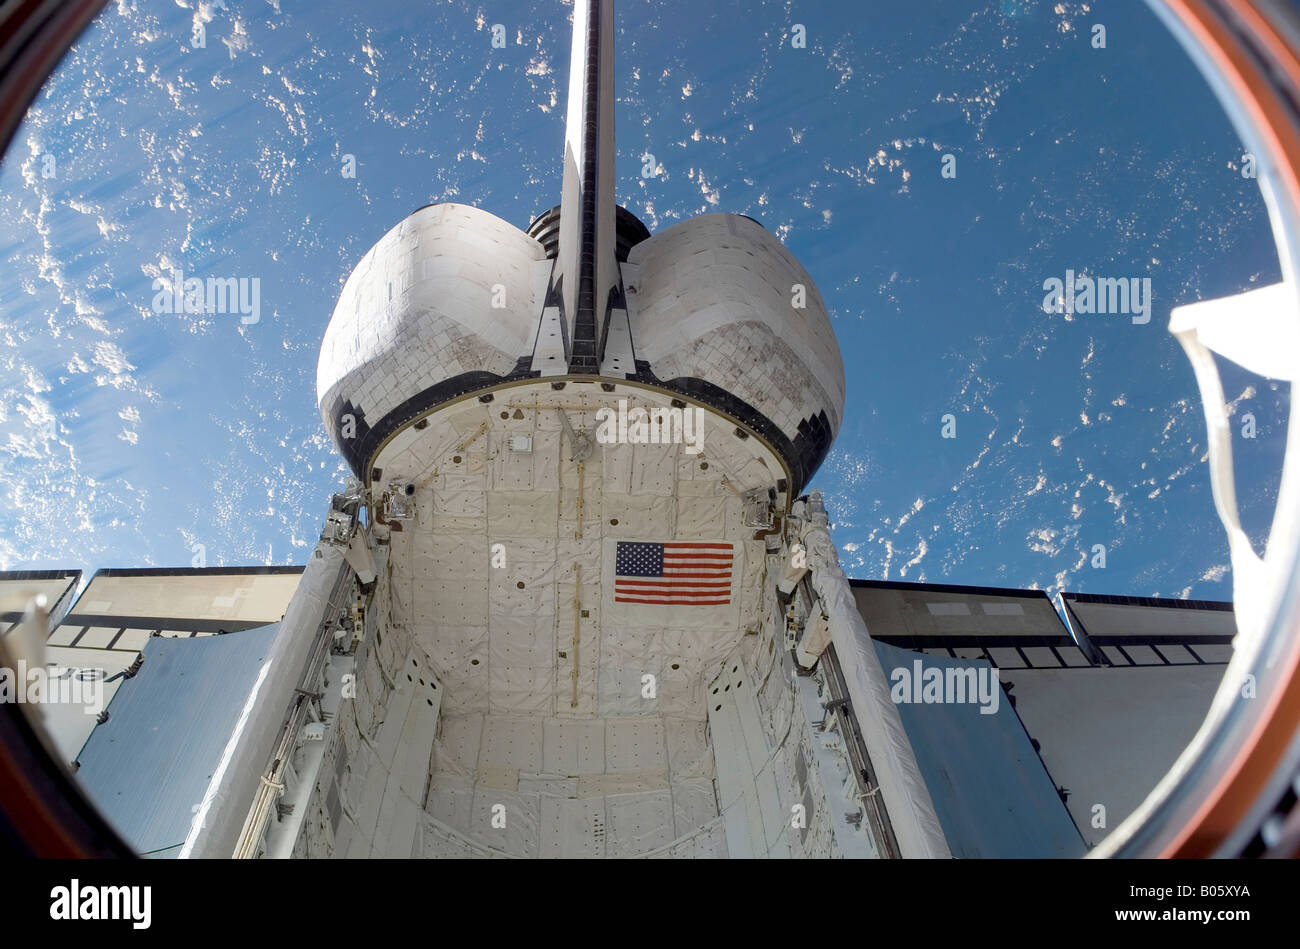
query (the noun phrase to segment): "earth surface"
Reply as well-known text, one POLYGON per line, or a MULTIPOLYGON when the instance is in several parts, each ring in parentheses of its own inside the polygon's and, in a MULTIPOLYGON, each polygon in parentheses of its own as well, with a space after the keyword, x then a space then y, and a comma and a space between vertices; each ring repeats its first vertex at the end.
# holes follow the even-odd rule
MULTIPOLYGON (((1277 282, 1280 271, 1257 181, 1242 175, 1244 146, 1194 66, 1144 3, 917 0, 901 4, 662 0, 616 4, 618 199, 655 231, 702 212, 749 214, 778 236, 814 277, 829 309, 849 378, 846 418, 832 453, 811 485, 824 491, 846 571, 857 577, 1224 600, 1233 596, 1226 544, 1210 496, 1204 423, 1192 373, 1167 326, 1171 306, 1277 282), (1044 312, 1044 282, 1067 274, 1150 279, 1150 317, 1044 312)), ((0 166, 0 569, 304 563, 345 471, 316 412, 315 371, 321 337, 345 277, 368 248, 415 208, 444 200, 477 205, 521 227, 559 201, 571 7, 560 0, 503 3, 119 1, 108 6, 47 83, 0 166), (259 279, 259 316, 156 312, 154 280, 173 274, 259 279)), ((1243 521, 1260 550, 1273 512, 1289 407, 1288 387, 1224 365, 1236 432, 1253 416, 1256 438, 1234 438, 1243 521)))

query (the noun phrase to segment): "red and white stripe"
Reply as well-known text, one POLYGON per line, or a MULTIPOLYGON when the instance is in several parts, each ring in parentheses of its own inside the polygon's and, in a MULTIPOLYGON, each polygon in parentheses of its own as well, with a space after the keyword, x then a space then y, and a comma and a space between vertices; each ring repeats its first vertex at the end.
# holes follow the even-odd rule
POLYGON ((726 543, 673 542, 664 544, 663 578, 615 576, 615 601, 659 605, 729 605, 733 562, 733 546, 726 543))

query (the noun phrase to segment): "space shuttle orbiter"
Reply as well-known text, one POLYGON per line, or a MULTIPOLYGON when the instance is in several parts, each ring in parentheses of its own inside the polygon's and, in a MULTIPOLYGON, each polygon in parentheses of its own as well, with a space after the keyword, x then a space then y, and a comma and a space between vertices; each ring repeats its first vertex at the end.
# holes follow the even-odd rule
MULTIPOLYGON (((1067 628, 1041 592, 848 580, 840 568, 819 491, 805 494, 845 411, 845 371, 822 298, 806 269, 753 218, 710 214, 654 234, 615 200, 612 0, 575 0, 561 202, 522 230, 481 209, 457 204, 427 205, 395 226, 356 264, 341 293, 321 346, 316 389, 323 420, 355 477, 330 501, 324 532, 295 584, 284 576, 224 570, 103 571, 55 625, 47 646, 64 657, 91 646, 140 660, 116 665, 108 707, 91 724, 61 726, 78 779, 137 851, 156 856, 792 857, 1079 855, 1098 838, 1091 797, 1115 773, 1155 771, 1177 752, 1176 735, 1139 740, 1143 716, 1130 686, 1139 675, 1146 701, 1188 705, 1189 728, 1229 649, 1231 609, 1070 596, 1067 628), (1106 729, 1130 742, 1104 752, 1106 729)), ((1117 818, 1136 806, 1136 779, 1108 799, 1117 818)))
MULTIPOLYGON (((322 346, 317 382, 322 414, 374 507, 361 558, 377 578, 371 606, 384 637, 396 639, 391 675, 416 667, 441 693, 429 715, 429 784, 397 796, 420 814, 423 852, 529 855, 789 854, 788 829, 811 778, 794 784, 794 763, 770 761, 796 701, 789 596, 809 571, 785 566, 798 535, 791 508, 828 450, 845 406, 843 366, 821 298, 805 269, 757 221, 726 213, 695 218, 654 236, 615 200, 613 4, 607 1, 575 4, 561 201, 523 232, 481 210, 452 204, 423 208, 388 233, 363 259, 345 285, 322 346), (765 714, 749 691, 772 703, 765 714)), ((817 810, 828 853, 838 832, 855 836, 851 851, 946 852, 894 708, 875 753, 884 779, 900 796, 897 814, 865 820, 845 771, 827 777, 857 827, 817 810)), ((385 675, 353 703, 365 721, 390 720, 385 675)), ((370 815, 359 814, 346 853, 385 853, 370 815)), ((879 667, 853 656, 853 687, 886 684, 879 667)), ((812 539, 808 560, 822 577, 835 555, 812 539)), ((821 579, 852 601, 841 575, 821 579)), ((830 641, 804 648, 809 666, 830 641)))

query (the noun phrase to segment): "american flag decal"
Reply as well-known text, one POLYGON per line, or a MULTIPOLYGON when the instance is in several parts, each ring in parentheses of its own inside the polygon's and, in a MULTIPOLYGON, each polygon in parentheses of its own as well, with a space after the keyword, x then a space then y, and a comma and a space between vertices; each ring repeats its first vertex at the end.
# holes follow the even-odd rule
POLYGON ((615 601, 661 605, 724 605, 730 603, 734 545, 727 543, 675 542, 669 543, 621 542, 617 543, 615 573, 615 601))

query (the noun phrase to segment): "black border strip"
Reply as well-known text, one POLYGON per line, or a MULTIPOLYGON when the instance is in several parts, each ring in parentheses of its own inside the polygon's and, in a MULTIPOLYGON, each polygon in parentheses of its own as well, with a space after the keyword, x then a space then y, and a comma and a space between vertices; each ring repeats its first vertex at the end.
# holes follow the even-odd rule
MULTIPOLYGON (((485 399, 504 384, 540 379, 540 372, 530 370, 531 356, 523 356, 513 371, 504 376, 480 370, 463 373, 435 384, 400 403, 371 426, 365 418, 365 411, 340 394, 335 396, 326 417, 330 434, 356 478, 370 482, 368 467, 388 438, 412 421, 453 400, 477 392, 485 399), (339 436, 344 415, 352 415, 356 436, 348 440, 339 436)), ((834 435, 824 409, 799 423, 799 434, 792 441, 773 421, 741 399, 708 381, 687 376, 664 381, 654 375, 646 361, 636 360, 636 372, 627 374, 626 379, 600 376, 578 376, 578 382, 634 382, 685 395, 744 424, 757 432, 789 467, 793 483, 790 490, 795 497, 807 485, 828 454, 834 435)), ((1015 591, 1013 595, 1026 596, 1026 591, 1015 591)))
POLYGON ((1011 597, 1043 600, 1055 615, 1056 610, 1045 591, 1010 588, 1003 588, 946 584, 920 583, 849 578, 849 582, 852 587, 941 592, 946 593, 1011 597))
POLYGON ((92 580, 101 577, 197 576, 224 576, 275 575, 302 574, 305 570, 305 566, 289 565, 269 566, 217 567, 195 568, 102 568, 93 575, 92 580))
POLYGON ((1055 636, 1030 634, 999 636, 995 634, 949 634, 932 636, 911 634, 897 635, 872 633, 870 639, 907 649, 951 648, 976 649, 1035 647, 1075 647, 1075 643, 1066 635, 1055 636))
POLYGON ((247 621, 208 619, 131 616, 100 614, 69 614, 62 625, 117 628, 133 630, 162 630, 180 632, 210 632, 217 633, 241 631, 279 623, 282 619, 247 621))
POLYGON ((1098 646, 1113 646, 1121 648, 1125 646, 1145 646, 1149 647, 1183 645, 1231 645, 1235 636, 1229 635, 1201 634, 1191 635, 1172 634, 1165 636, 1131 635, 1097 636, 1089 636, 1090 640, 1098 646))
POLYGON ((69 578, 79 578, 82 570, 76 569, 66 570, 24 570, 0 571, 0 581, 47 580, 69 578))
POLYGON ((1061 594, 1068 601, 1085 603, 1129 606, 1140 606, 1225 612, 1234 612, 1234 604, 1229 601, 1213 601, 1116 595, 1074 593, 1066 591, 1061 594))

